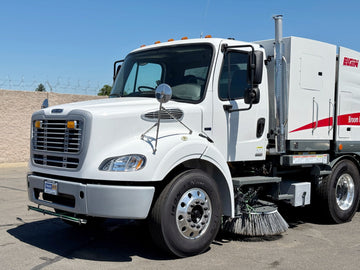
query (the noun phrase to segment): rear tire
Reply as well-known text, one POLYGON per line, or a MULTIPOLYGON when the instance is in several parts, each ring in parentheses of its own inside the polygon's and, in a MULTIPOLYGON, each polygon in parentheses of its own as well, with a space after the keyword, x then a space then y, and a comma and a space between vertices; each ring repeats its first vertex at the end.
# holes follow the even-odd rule
POLYGON ((349 160, 342 160, 333 167, 332 173, 323 179, 322 180, 318 187, 317 193, 319 197, 319 203, 320 209, 326 218, 335 223, 341 223, 350 221, 358 209, 360 197, 360 178, 357 166, 349 160))
POLYGON ((219 193, 215 181, 203 172, 199 170, 190 170, 180 174, 171 181, 163 190, 153 206, 150 216, 150 232, 155 243, 164 250, 179 257, 183 257, 195 255, 205 251, 214 239, 219 230, 221 222, 221 206, 219 193))

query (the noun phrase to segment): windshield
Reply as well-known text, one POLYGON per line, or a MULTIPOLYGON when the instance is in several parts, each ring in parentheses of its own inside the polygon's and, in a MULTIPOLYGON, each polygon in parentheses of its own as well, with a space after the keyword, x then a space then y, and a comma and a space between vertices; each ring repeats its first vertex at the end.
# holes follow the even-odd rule
POLYGON ((171 86, 173 91, 172 100, 176 100, 190 102, 200 101, 203 97, 212 58, 212 46, 205 44, 196 45, 192 44, 191 45, 171 47, 163 47, 158 49, 145 51, 131 54, 127 56, 114 83, 110 97, 154 97, 156 87, 161 83, 165 83, 171 86))

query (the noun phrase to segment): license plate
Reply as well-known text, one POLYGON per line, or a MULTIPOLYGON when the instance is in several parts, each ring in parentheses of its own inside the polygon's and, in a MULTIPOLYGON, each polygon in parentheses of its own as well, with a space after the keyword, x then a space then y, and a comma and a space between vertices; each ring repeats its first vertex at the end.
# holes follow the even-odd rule
POLYGON ((48 194, 54 195, 58 195, 58 183, 50 181, 46 181, 45 179, 44 186, 44 192, 48 194))

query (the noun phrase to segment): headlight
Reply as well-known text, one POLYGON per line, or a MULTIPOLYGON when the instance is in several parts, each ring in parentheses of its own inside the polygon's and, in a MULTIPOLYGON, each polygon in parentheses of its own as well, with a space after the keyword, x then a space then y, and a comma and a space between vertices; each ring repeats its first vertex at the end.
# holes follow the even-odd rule
POLYGON ((141 169, 145 166, 146 160, 145 156, 141 155, 133 154, 135 155, 128 155, 117 157, 110 158, 106 160, 100 165, 99 169, 103 171, 117 171, 122 172, 137 171, 141 169))

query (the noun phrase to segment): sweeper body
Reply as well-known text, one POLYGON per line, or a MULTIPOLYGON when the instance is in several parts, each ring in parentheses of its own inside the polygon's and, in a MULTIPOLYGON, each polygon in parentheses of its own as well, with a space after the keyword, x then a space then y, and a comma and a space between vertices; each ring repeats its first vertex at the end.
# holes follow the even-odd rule
POLYGON ((74 222, 84 225, 96 218, 147 219, 155 242, 164 249, 180 257, 197 254, 206 250, 222 226, 231 232, 247 235, 279 234, 287 229, 287 225, 277 210, 276 203, 283 201, 296 207, 314 204, 321 209, 320 213, 327 219, 337 223, 350 221, 358 208, 359 202, 360 118, 360 71, 358 65, 360 53, 330 44, 297 37, 282 38, 281 16, 276 16, 276 39, 247 43, 234 40, 213 38, 173 41, 142 47, 130 53, 120 66, 114 66, 114 85, 109 99, 62 105, 46 108, 33 114, 32 127, 30 172, 27 178, 29 199, 39 207, 29 206, 32 210, 61 217, 67 222, 74 222))

